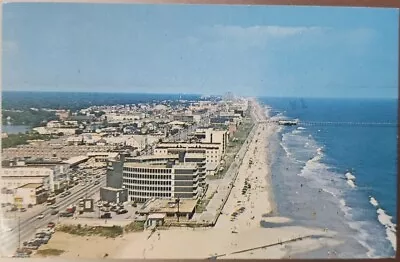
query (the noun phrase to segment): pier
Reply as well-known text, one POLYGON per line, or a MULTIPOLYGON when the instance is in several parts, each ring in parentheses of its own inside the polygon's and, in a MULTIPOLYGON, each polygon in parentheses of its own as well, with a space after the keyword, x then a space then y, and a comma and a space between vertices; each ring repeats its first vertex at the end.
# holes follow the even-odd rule
POLYGON ((311 126, 367 126, 386 127, 397 127, 399 123, 393 122, 343 122, 337 121, 339 122, 333 121, 310 121, 290 120, 268 120, 267 123, 273 123, 281 125, 286 125, 290 126, 294 125, 311 126))

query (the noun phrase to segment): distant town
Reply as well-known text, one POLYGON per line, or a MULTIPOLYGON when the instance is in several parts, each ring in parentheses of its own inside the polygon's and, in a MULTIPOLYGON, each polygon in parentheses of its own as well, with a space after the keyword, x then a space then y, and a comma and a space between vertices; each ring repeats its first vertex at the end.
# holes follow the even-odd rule
MULTIPOLYGON (((41 246, 51 241, 51 236, 57 228, 65 231, 76 225, 92 225, 130 227, 140 230, 174 226, 207 227, 214 225, 229 194, 229 190, 217 190, 219 183, 227 181, 227 186, 231 189, 238 166, 231 163, 238 163, 243 156, 247 141, 255 122, 251 100, 228 94, 221 98, 194 100, 161 101, 157 103, 143 103, 95 106, 77 110, 34 108, 28 110, 53 112, 56 117, 23 133, 15 134, 2 133, 2 150, 1 184, 2 238, 10 239, 2 247, 2 256, 7 256, 11 249, 16 257, 28 257, 39 251, 41 246), (216 205, 212 198, 220 200, 220 206, 216 205)), ((5 121, 13 123, 12 117, 8 116, 5 121)))

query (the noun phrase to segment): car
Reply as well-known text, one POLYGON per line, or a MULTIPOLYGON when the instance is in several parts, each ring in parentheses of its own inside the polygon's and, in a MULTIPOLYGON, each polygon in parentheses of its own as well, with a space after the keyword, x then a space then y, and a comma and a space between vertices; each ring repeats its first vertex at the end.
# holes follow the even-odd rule
POLYGON ((39 242, 39 243, 43 244, 47 244, 49 242, 50 238, 46 236, 38 238, 39 242))
POLYGON ((107 219, 111 218, 111 213, 108 212, 103 214, 100 216, 100 218, 107 219))
POLYGON ((48 228, 54 228, 55 227, 55 223, 53 222, 49 222, 48 224, 48 228))
POLYGON ((67 212, 62 212, 64 213, 60 213, 60 217, 72 217, 73 215, 73 213, 67 212))
POLYGON ((37 218, 38 219, 42 219, 46 216, 42 213, 38 215, 37 218))
POLYGON ((97 185, 101 182, 98 181, 95 181, 94 184, 97 185))
POLYGON ((125 209, 120 209, 115 212, 118 214, 124 214, 129 212, 125 209))
POLYGON ((51 213, 51 215, 56 215, 60 212, 57 210, 53 210, 51 213))
POLYGON ((25 208, 20 208, 20 212, 26 212, 28 210, 25 208))
POLYGON ((2 227, 1 232, 9 232, 13 231, 13 228, 7 227, 3 228, 2 227))

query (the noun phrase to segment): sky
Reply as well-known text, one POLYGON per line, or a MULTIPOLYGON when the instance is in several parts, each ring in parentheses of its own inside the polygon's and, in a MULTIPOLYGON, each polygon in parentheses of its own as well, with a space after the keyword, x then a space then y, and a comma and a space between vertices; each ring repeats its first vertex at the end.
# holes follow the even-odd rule
POLYGON ((311 7, 200 5, 79 4, 27 3, 3 4, 3 32, 2 89, 21 91, 66 91, 99 92, 221 94, 232 92, 239 95, 262 96, 370 98, 374 97, 397 98, 398 74, 398 14, 398 9, 311 7))

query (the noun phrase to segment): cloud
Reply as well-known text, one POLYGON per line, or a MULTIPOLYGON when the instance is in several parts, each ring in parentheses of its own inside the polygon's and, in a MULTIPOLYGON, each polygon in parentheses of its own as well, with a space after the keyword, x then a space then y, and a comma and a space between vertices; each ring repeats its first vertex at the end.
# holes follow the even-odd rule
POLYGON ((273 38, 283 38, 292 36, 301 35, 308 33, 318 33, 323 32, 328 28, 318 27, 296 27, 274 26, 253 26, 249 27, 233 26, 226 26, 216 25, 210 30, 218 35, 223 37, 238 38, 266 38, 264 37, 273 38))
POLYGON ((229 46, 241 49, 264 47, 271 41, 287 40, 288 38, 308 36, 309 35, 320 35, 329 30, 329 28, 313 26, 309 27, 304 27, 300 26, 296 27, 268 25, 269 26, 252 26, 244 27, 246 26, 223 25, 216 25, 214 26, 201 28, 200 34, 203 44, 208 44, 215 47, 220 47, 229 46))

